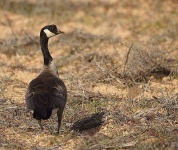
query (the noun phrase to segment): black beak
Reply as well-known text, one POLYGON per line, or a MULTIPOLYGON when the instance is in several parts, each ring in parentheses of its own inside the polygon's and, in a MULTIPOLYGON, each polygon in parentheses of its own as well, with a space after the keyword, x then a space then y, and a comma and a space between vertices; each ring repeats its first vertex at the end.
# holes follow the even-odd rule
POLYGON ((64 32, 59 30, 58 29, 57 34, 64 34, 64 32))

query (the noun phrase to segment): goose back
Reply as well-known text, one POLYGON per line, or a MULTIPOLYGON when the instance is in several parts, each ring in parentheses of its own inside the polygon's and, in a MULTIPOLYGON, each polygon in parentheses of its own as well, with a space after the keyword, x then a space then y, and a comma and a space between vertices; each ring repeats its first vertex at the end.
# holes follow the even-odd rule
POLYGON ((34 112, 33 117, 38 120, 43 119, 47 119, 51 116, 52 112, 52 110, 56 108, 63 109, 65 106, 67 98, 67 91, 65 86, 62 80, 57 77, 52 73, 47 71, 44 71, 36 78, 31 81, 29 85, 28 89, 26 93, 25 99, 26 99, 27 108, 34 110, 34 112))

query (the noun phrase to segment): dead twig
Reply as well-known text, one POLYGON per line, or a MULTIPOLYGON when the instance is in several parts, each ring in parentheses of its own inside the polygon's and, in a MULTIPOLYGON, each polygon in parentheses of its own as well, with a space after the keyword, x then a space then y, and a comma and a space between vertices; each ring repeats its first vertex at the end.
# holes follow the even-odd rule
POLYGON ((126 67, 128 60, 130 52, 132 48, 133 44, 132 43, 129 49, 127 54, 126 59, 124 66, 123 75, 124 76, 126 71, 126 67))
POLYGON ((10 18, 5 14, 4 13, 5 19, 6 17, 7 23, 8 25, 11 30, 12 33, 15 38, 15 41, 19 40, 18 39, 14 31, 13 30, 12 26, 12 22, 10 18))

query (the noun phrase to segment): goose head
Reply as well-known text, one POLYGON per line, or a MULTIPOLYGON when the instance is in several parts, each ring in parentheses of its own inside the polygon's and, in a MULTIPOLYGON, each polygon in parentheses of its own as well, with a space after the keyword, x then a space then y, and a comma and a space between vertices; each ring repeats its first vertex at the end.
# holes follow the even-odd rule
POLYGON ((45 37, 50 38, 59 34, 65 33, 64 32, 59 30, 56 26, 57 25, 48 25, 46 26, 41 29, 40 36, 47 36, 45 37))

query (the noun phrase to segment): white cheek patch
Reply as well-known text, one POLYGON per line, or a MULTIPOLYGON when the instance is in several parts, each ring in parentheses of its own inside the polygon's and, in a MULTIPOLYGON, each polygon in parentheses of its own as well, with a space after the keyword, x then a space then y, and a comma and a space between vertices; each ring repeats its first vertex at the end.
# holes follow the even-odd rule
POLYGON ((47 37, 49 38, 54 36, 56 35, 47 29, 45 29, 44 32, 45 32, 47 37))

